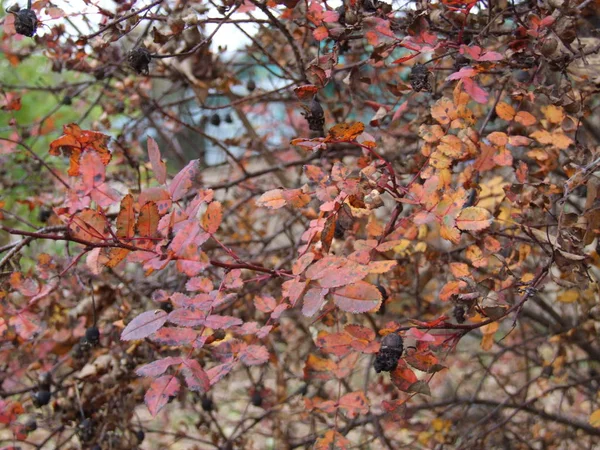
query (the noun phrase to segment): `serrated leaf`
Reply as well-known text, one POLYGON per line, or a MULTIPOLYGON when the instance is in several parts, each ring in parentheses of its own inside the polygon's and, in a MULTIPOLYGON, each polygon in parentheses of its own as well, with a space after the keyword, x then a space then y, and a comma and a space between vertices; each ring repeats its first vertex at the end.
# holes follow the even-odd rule
POLYGON ((151 385, 145 395, 145 402, 152 416, 155 417, 158 413, 168 402, 170 397, 176 396, 178 393, 180 388, 180 384, 177 378, 171 375, 166 375, 155 380, 151 385))
POLYGON ((199 160, 192 160, 174 177, 169 186, 169 192, 171 195, 173 201, 177 201, 183 198, 188 192, 198 181, 200 170, 199 160))
POLYGON ((148 364, 142 366, 138 368, 135 372, 138 376, 149 377, 157 377, 161 375, 171 366, 176 364, 180 364, 182 360, 180 357, 167 357, 152 362, 148 364))
POLYGON ((222 206, 220 202, 213 201, 209 204, 205 213, 202 219, 202 226, 206 232, 210 234, 214 234, 218 229, 221 223, 222 219, 222 206))
POLYGON ((465 231, 467 230, 474 231, 482 230, 489 227, 492 223, 493 217, 489 211, 484 208, 478 207, 467 207, 459 213, 456 219, 456 224, 459 229, 465 231))
POLYGON ((135 215, 133 207, 133 197, 131 194, 127 194, 121 201, 120 208, 116 221, 116 235, 121 238, 130 239, 134 237, 135 231, 135 215))
POLYGON ((239 355, 240 359, 244 364, 248 366, 259 365, 266 363, 269 359, 269 353, 266 347, 262 345, 249 345, 241 351, 239 355))
POLYGON ((158 330, 163 326, 167 319, 168 314, 164 311, 159 309, 157 310, 144 312, 136 317, 126 326, 121 335, 121 340, 127 341, 128 340, 133 340, 142 339, 150 335, 158 330))
POLYGON ((210 386, 210 380, 208 375, 200 365, 198 361, 191 359, 185 359, 182 361, 183 367, 182 371, 187 385, 190 390, 203 393, 209 390, 210 386))
POLYGON ((352 313, 360 313, 372 311, 378 309, 382 301, 382 297, 380 292, 374 285, 360 280, 359 282, 342 287, 332 292, 332 297, 337 306, 344 311, 352 313))

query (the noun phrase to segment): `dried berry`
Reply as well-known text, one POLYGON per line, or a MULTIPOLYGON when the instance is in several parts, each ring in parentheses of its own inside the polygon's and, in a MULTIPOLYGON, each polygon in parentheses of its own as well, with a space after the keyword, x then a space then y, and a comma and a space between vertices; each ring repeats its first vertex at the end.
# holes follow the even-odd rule
POLYGON ((339 221, 336 221, 334 232, 334 237, 337 239, 342 239, 344 236, 345 230, 342 225, 339 221))
POLYGON ((397 333, 392 333, 387 335, 382 339, 380 351, 377 353, 374 364, 374 368, 377 373, 384 371, 390 372, 396 369, 399 360, 403 352, 403 340, 397 333))
POLYGON ((347 25, 346 24, 345 19, 346 8, 344 4, 343 4, 335 9, 335 10, 338 14, 338 23, 343 26, 347 25))
POLYGON ((380 2, 377 0, 363 0, 362 3, 363 9, 367 12, 376 12, 380 5, 380 2))
POLYGON ((252 405, 259 407, 261 406, 263 401, 261 393, 259 390, 254 390, 253 394, 252 392, 251 401, 252 405))
POLYGON ((211 397, 205 396, 203 396, 201 402, 202 409, 207 412, 213 411, 214 405, 211 397))
POLYGON ((160 308, 161 309, 166 312, 169 313, 172 311, 173 311, 173 306, 171 302, 167 300, 168 301, 161 302, 159 306, 160 308))
POLYGON ((36 430, 37 428, 37 423, 35 419, 33 418, 29 418, 25 424, 25 430, 28 432, 32 432, 36 430))
POLYGON ((50 402, 51 397, 51 393, 49 391, 45 390, 39 390, 39 391, 33 394, 32 395, 33 404, 37 407, 40 407, 46 405, 50 402))
POLYGON ((227 123, 231 123, 229 124, 233 123, 233 121, 232 117, 230 113, 227 113, 225 116, 224 121, 227 123))
POLYGON ((309 125, 309 129, 313 131, 318 131, 322 133, 325 122, 324 115, 324 111, 319 101, 314 98, 311 103, 309 108, 304 107, 306 112, 302 113, 306 119, 309 125))
POLYGON ((456 322, 461 324, 465 322, 465 315, 466 313, 465 306, 461 304, 458 304, 454 306, 453 313, 456 322))
POLYGON ((85 338, 84 338, 87 343, 93 346, 99 345, 98 344, 100 340, 100 333, 97 327, 96 326, 92 326, 92 327, 87 328, 85 334, 85 338))
POLYGON ((145 434, 143 430, 139 430, 137 431, 136 432, 136 438, 137 438, 139 443, 143 442, 145 438, 145 434))
POLYGON ((47 222, 50 217, 53 211, 49 208, 43 207, 41 207, 39 211, 39 213, 38 217, 39 221, 44 223, 47 222))
POLYGON ((91 419, 87 418, 79 423, 77 431, 80 439, 84 442, 88 442, 93 439, 94 435, 94 428, 91 419))
POLYGON ((219 114, 216 113, 212 115, 210 119, 210 123, 214 126, 219 126, 221 122, 221 119, 219 114))
POLYGON ((418 92, 423 91, 430 92, 432 89, 429 78, 430 78, 430 73, 427 69, 425 65, 421 64, 415 64, 412 69, 409 77, 411 85, 414 91, 418 92))
POLYGON ((62 100, 62 104, 68 106, 72 104, 72 98, 70 96, 66 95, 62 100))
POLYGON ((127 61, 129 65, 136 73, 141 74, 148 75, 149 71, 149 65, 152 58, 150 52, 144 47, 136 47, 128 53, 127 57, 127 61))
POLYGON ((32 37, 35 35, 37 28, 38 21, 35 12, 30 9, 24 9, 14 13, 15 17, 14 26, 17 33, 25 36, 32 37))
POLYGON ((253 79, 249 79, 246 86, 249 92, 253 92, 256 88, 256 84, 254 80, 253 79))

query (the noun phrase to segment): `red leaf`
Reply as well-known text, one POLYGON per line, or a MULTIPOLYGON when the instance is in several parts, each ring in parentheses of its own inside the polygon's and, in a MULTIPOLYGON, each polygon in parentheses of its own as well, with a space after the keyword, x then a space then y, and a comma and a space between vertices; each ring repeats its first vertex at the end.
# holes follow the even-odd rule
POLYGON ((225 329, 240 325, 244 322, 237 317, 216 315, 209 315, 205 322, 205 326, 214 329, 225 329))
POLYGON ((145 402, 152 416, 155 417, 160 410, 166 405, 170 398, 178 394, 180 388, 180 384, 177 378, 171 375, 167 375, 159 378, 154 381, 145 395, 145 402))
POLYGON ((154 361, 148 364, 142 366, 135 371, 138 376, 149 377, 156 377, 162 375, 171 365, 180 364, 183 360, 179 357, 167 357, 162 359, 154 361))
POLYGON ((166 165, 161 158, 160 151, 156 142, 152 137, 148 137, 148 153, 150 162, 157 180, 161 184, 165 184, 166 180, 166 165))
POLYGON ((198 361, 189 359, 182 360, 184 367, 182 371, 184 375, 186 383, 189 389, 193 391, 202 392, 202 393, 208 391, 210 387, 210 380, 207 374, 200 365, 198 361))
POLYGON ((328 29, 324 26, 319 26, 319 27, 314 30, 313 29, 313 34, 314 38, 318 41, 322 41, 323 39, 327 38, 329 34, 328 29))
POLYGON ((9 321, 9 325, 14 327, 17 333, 22 339, 27 340, 31 339, 39 330, 40 326, 38 317, 32 313, 24 311, 26 312, 21 312, 14 316, 10 317, 9 321))
POLYGON ((230 362, 228 362, 211 368, 206 371, 210 381, 211 386, 223 378, 233 369, 233 364, 230 362))
POLYGON ((206 312, 198 310, 192 310, 184 308, 179 308, 174 310, 168 314, 168 318, 169 322, 179 325, 187 327, 191 327, 201 325, 205 322, 206 312))
POLYGON ((169 191, 173 201, 177 201, 184 197, 191 188, 195 184, 199 181, 198 178, 200 171, 200 167, 199 160, 192 160, 174 177, 169 186, 169 191))
POLYGON ((403 359, 399 359, 397 368, 391 373, 391 380, 394 385, 399 389, 404 392, 409 392, 410 386, 418 380, 415 374, 406 364, 403 359))
POLYGON ((266 363, 269 359, 269 353, 266 347, 262 345, 249 345, 241 351, 239 355, 240 359, 245 365, 249 366, 256 365, 260 365, 266 363))
POLYGON ((188 345, 195 340, 197 336, 197 332, 189 328, 171 327, 163 327, 149 337, 152 341, 163 345, 172 346, 188 345))
POLYGON ((164 311, 159 309, 157 310, 144 312, 133 319, 122 332, 121 337, 123 341, 142 339, 150 335, 158 330, 163 326, 167 319, 167 313, 164 311))
POLYGON ((356 417, 360 414, 366 415, 369 411, 369 404, 368 400, 365 395, 361 390, 356 392, 351 392, 344 395, 339 399, 338 404, 339 408, 345 411, 345 415, 350 419, 354 419, 356 417))

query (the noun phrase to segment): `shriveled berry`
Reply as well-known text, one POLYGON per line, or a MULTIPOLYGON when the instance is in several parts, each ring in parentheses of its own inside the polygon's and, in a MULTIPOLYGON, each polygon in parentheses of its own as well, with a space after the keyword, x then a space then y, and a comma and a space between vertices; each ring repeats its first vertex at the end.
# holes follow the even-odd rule
POLYGON ((145 434, 143 430, 137 430, 136 433, 136 437, 140 443, 144 441, 145 437, 145 434))
POLYGON ((161 302, 159 306, 160 308, 161 309, 166 312, 169 313, 172 311, 173 311, 173 306, 171 302, 169 301, 163 301, 165 302, 161 302))
POLYGON ((224 119, 226 123, 233 123, 233 121, 232 117, 230 113, 228 113, 226 114, 224 119))
POLYGON ((136 73, 141 74, 147 75, 149 72, 149 65, 151 61, 151 55, 149 51, 144 47, 136 47, 129 52, 127 56, 127 61, 129 65, 136 73))
POLYGON ((381 349, 377 354, 374 363, 374 368, 377 373, 384 371, 390 372, 396 369, 399 360, 403 352, 403 340, 397 333, 390 333, 381 339, 381 349))
POLYGON ((211 397, 207 396, 203 396, 201 402, 202 409, 207 412, 213 411, 214 405, 211 397))
POLYGON ((246 86, 249 92, 253 92, 256 88, 256 84, 254 80, 253 79, 249 79, 246 86))
POLYGON ((210 119, 210 123, 214 126, 219 126, 221 122, 221 119, 219 114, 216 113, 212 115, 210 119))
POLYGON ((49 208, 45 207, 41 207, 39 211, 39 213, 38 218, 40 222, 44 222, 45 224, 52 214, 52 210, 49 208))
POLYGON ((25 423, 25 428, 27 432, 32 432, 36 430, 37 428, 37 423, 35 419, 31 418, 25 423))
POLYGON ((466 316, 465 318, 466 313, 465 306, 461 304, 458 304, 454 306, 453 313, 455 319, 457 323, 461 324, 465 322, 466 316))
POLYGON ((68 106, 72 104, 72 97, 71 97, 67 95, 62 99, 62 104, 68 106))
POLYGON ((15 17, 14 26, 17 33, 25 36, 32 37, 35 35, 37 28, 38 21, 36 15, 34 11, 30 9, 24 9, 14 13, 15 17))
POLYGON ((263 401, 262 396, 259 390, 255 390, 252 395, 251 398, 251 403, 255 406, 259 407, 261 406, 263 401))
POLYGON ((85 338, 86 342, 94 346, 98 344, 100 340, 100 333, 97 327, 93 326, 88 328, 87 327, 85 334, 85 338))
POLYGON ((39 390, 39 391, 33 394, 32 397, 33 402, 36 407, 39 407, 47 405, 50 401, 51 397, 51 393, 49 391, 45 390, 39 390))

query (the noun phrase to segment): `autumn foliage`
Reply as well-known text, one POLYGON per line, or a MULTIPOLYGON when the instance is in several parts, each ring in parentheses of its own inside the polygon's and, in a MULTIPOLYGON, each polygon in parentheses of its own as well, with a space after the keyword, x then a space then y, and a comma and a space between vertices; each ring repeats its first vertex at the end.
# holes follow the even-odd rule
POLYGON ((587 0, 509 1, 446 0, 384 3, 376 0, 315 1, 190 1, 118 2, 110 9, 86 0, 84 10, 43 0, 7 10, 3 20, 1 71, 0 205, 0 448, 145 449, 158 448, 238 449, 463 448, 594 448, 600 437, 600 255, 600 155, 598 2, 587 0))

